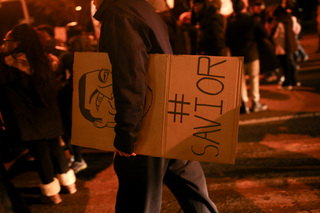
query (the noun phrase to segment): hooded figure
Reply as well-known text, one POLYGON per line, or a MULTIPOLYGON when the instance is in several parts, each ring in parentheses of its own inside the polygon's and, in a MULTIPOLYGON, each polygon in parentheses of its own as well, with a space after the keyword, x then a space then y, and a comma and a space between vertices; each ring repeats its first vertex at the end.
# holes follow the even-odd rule
POLYGON ((227 51, 226 52, 225 37, 225 27, 226 23, 224 18, 219 12, 220 1, 215 1, 213 5, 206 0, 194 0, 193 2, 191 19, 191 23, 196 26, 198 30, 197 37, 196 50, 196 54, 206 55, 221 56, 225 56, 227 51))
POLYGON ((233 7, 234 13, 238 14, 239 13, 245 8, 245 5, 243 1, 241 0, 235 0, 231 1, 233 2, 233 7))

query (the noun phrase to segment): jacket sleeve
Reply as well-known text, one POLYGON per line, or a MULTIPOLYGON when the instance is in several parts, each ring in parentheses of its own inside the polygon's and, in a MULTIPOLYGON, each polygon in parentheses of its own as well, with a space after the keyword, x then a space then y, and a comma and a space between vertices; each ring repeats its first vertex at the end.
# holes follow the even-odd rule
POLYGON ((135 145, 142 122, 147 86, 147 68, 149 59, 148 50, 150 48, 150 44, 147 27, 146 27, 136 19, 134 20, 124 16, 119 15, 114 17, 107 25, 103 26, 100 42, 103 42, 109 55, 112 66, 113 86, 116 110, 117 112, 115 118, 117 124, 115 127, 116 136, 114 142, 114 146, 119 150, 123 152, 130 153, 134 152, 135 145))
POLYGON ((20 72, 16 69, 8 66, 0 59, 0 85, 6 85, 16 80, 19 73, 20 72))
POLYGON ((261 40, 262 39, 267 38, 268 34, 267 31, 262 24, 255 19, 254 18, 255 34, 255 38, 256 36, 257 40, 261 40))

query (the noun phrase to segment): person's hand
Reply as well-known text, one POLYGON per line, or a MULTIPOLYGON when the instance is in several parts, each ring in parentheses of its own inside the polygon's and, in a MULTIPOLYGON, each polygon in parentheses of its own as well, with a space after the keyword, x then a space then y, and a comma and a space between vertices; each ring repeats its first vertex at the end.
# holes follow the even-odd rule
POLYGON ((116 150, 115 152, 115 156, 118 152, 119 155, 125 157, 129 157, 136 156, 136 153, 132 153, 130 154, 123 152, 119 150, 116 150))

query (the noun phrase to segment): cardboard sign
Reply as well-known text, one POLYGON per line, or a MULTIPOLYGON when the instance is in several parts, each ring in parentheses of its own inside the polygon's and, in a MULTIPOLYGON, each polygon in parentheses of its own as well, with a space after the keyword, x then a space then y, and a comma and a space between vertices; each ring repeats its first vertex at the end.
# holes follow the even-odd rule
MULTIPOLYGON (((238 130, 240 102, 240 86, 243 63, 243 57, 223 57, 183 55, 152 54, 150 58, 148 73, 149 77, 149 85, 147 91, 147 100, 145 108, 145 114, 142 126, 136 146, 136 153, 150 156, 192 160, 233 164, 235 160, 238 135, 238 130)), ((113 141, 115 136, 114 129, 115 123, 114 119, 115 111, 112 89, 112 68, 107 53, 93 53, 75 53, 74 74, 73 115, 72 124, 72 144, 108 151, 114 151, 113 141)))

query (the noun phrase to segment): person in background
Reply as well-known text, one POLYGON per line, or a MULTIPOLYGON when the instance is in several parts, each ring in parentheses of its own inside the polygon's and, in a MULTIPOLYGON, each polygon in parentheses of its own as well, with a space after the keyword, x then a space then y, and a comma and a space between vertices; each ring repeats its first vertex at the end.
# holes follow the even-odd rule
MULTIPOLYGON (((62 118, 64 134, 60 137, 60 141, 70 153, 69 161, 68 166, 74 170, 75 174, 76 173, 86 168, 88 166, 83 159, 81 149, 80 147, 71 145, 71 122, 72 100, 72 81, 73 79, 71 75, 73 74, 73 53, 69 52, 66 46, 70 38, 74 36, 81 36, 81 31, 77 29, 78 27, 76 22, 71 22, 66 26, 67 30, 67 35, 68 40, 63 45, 59 46, 57 41, 55 38, 54 29, 52 26, 44 24, 40 25, 36 28, 39 35, 45 51, 48 55, 53 66, 53 70, 58 83, 59 83, 58 102, 62 118), (75 160, 75 155, 76 157, 76 163, 75 160)), ((77 46, 82 45, 77 43, 77 44, 73 46, 77 46)))
POLYGON ((82 154, 82 147, 75 145, 71 145, 71 138, 72 116, 72 105, 73 83, 73 74, 74 52, 90 52, 96 50, 91 44, 91 42, 89 38, 83 34, 81 29, 76 23, 72 22, 67 25, 67 32, 68 36, 67 45, 67 51, 60 58, 60 65, 58 70, 62 85, 58 95, 59 105, 62 117, 64 130, 64 134, 62 138, 70 154, 69 165, 74 171, 76 173, 77 173, 87 168, 87 164, 82 154))
POLYGON ((181 14, 187 11, 190 11, 190 0, 174 0, 174 7, 172 8, 171 9, 172 14, 175 20, 178 21, 181 14))
MULTIPOLYGON (((268 37, 264 37, 257 40, 259 56, 260 66, 260 74, 264 75, 263 76, 263 79, 260 80, 269 83, 274 82, 279 80, 281 74, 280 73, 280 64, 278 59, 275 53, 274 47, 272 41, 269 36, 268 37)), ((252 14, 256 19, 257 21, 261 23, 261 24, 266 30, 268 32, 269 23, 264 1, 260 0, 256 0, 253 4, 252 9, 252 14)))
POLYGON ((320 52, 320 0, 318 0, 317 3, 317 15, 316 19, 317 23, 317 27, 318 41, 318 47, 317 52, 320 52))
POLYGON ((204 173, 199 162, 195 161, 169 159, 135 154, 135 148, 142 122, 148 83, 147 72, 149 60, 149 55, 154 53, 165 54, 172 54, 168 33, 166 26, 150 4, 144 0, 129 1, 125 0, 94 0, 97 10, 94 17, 101 22, 101 31, 99 45, 99 51, 108 53, 112 67, 113 87, 116 109, 115 122, 116 120, 114 145, 116 149, 114 160, 114 169, 117 175, 119 183, 115 208, 116 212, 149 212, 155 213, 160 212, 161 204, 163 183, 165 183, 178 200, 184 212, 217 212, 217 208, 209 197, 204 173))
POLYGON ((257 41, 267 37, 267 32, 263 26, 251 15, 247 13, 243 0, 233 0, 233 7, 234 13, 229 17, 227 21, 226 36, 226 42, 230 50, 232 56, 244 56, 244 70, 242 78, 241 93, 242 104, 240 109, 240 113, 246 113, 264 111, 268 109, 268 106, 260 103, 260 81, 259 77, 260 71, 260 65, 258 49, 257 45, 257 41), (249 100, 246 82, 245 74, 249 75, 250 89, 250 95, 252 99, 252 106, 250 111, 248 104, 249 100))
POLYGON ((43 201, 55 204, 59 204, 62 200, 59 194, 61 187, 68 193, 72 194, 78 191, 75 184, 76 178, 72 169, 69 169, 67 158, 60 144, 59 137, 63 133, 61 120, 57 102, 57 94, 55 78, 53 76, 52 65, 47 55, 44 51, 37 33, 33 26, 26 24, 21 24, 16 26, 5 35, 2 53, 0 59, 0 81, 1 97, 0 108, 8 135, 18 136, 26 143, 27 147, 35 159, 37 169, 41 182, 40 186, 42 194, 43 201))
POLYGON ((197 31, 193 25, 191 23, 191 10, 187 11, 186 11, 180 14, 179 18, 177 21, 177 25, 181 31, 185 48, 185 53, 190 55, 192 54, 196 54, 196 45, 194 41, 196 41, 195 36, 197 34, 196 31, 197 31))
POLYGON ((261 0, 255 0, 253 3, 252 10, 252 14, 257 20, 258 21, 266 28, 267 20, 267 14, 265 2, 261 0))
POLYGON ((65 52, 66 50, 65 44, 62 42, 55 39, 55 34, 54 27, 50 25, 46 24, 44 24, 37 26, 36 29, 38 33, 42 44, 43 44, 45 52, 49 54, 52 54, 59 58, 61 54, 65 52))
MULTIPOLYGON (((306 62, 309 58, 308 54, 306 52, 303 47, 300 43, 302 26, 301 25, 298 18, 298 12, 295 12, 295 7, 296 9, 295 3, 292 1, 286 1, 285 8, 286 8, 286 12, 291 15, 293 30, 296 40, 298 46, 298 50, 294 53, 294 58, 296 63, 302 62, 306 62)), ((298 70, 298 65, 297 68, 298 70)))
POLYGON ((272 36, 275 47, 276 54, 279 59, 284 76, 284 80, 281 85, 281 89, 290 90, 295 86, 300 86, 300 84, 297 80, 297 67, 294 58, 294 54, 298 49, 296 38, 293 31, 293 24, 292 20, 291 15, 287 13, 286 9, 282 6, 278 6, 274 13, 274 18, 275 16, 273 31, 271 35, 272 36))
POLYGON ((64 144, 66 149, 69 151, 70 154, 68 166, 74 170, 75 174, 76 173, 87 168, 87 165, 82 156, 82 152, 81 147, 77 146, 71 145, 71 127, 72 105, 72 96, 73 86, 72 82, 73 68, 73 52, 70 52, 70 43, 72 43, 72 47, 76 51, 84 48, 82 43, 82 32, 76 22, 72 22, 66 25, 67 33, 67 41, 62 45, 58 45, 58 42, 55 38, 54 29, 52 26, 44 24, 43 25, 39 25, 36 29, 39 35, 45 51, 48 55, 53 66, 53 70, 58 83, 59 83, 58 102, 62 118, 64 134, 60 138, 61 144, 64 144))
POLYGON ((210 2, 207 0, 193 0, 192 5, 191 24, 196 27, 197 31, 196 42, 196 54, 204 55, 221 56, 227 56, 227 50, 225 42, 225 33, 226 21, 224 17, 219 12, 221 5, 221 0, 215 0, 210 2))
MULTIPOLYGON (((181 29, 185 46, 185 50, 187 54, 192 55, 196 55, 198 50, 197 49, 197 41, 199 26, 199 24, 193 24, 191 20, 192 18, 192 6, 189 11, 186 11, 181 14, 177 22, 178 27, 181 29)), ((190 1, 191 3, 193 2, 191 1, 190 1)))
POLYGON ((150 1, 148 2, 153 6, 155 10, 162 20, 166 23, 168 30, 169 35, 170 43, 172 47, 174 55, 175 54, 186 54, 186 48, 185 48, 183 36, 181 28, 178 26, 177 22, 172 14, 172 13, 165 1, 160 5, 159 3, 162 1, 157 1, 156 0, 157 4, 153 1, 148 0, 150 1))
POLYGON ((293 29, 296 39, 298 47, 298 49, 294 54, 296 63, 305 62, 309 60, 309 56, 308 54, 303 47, 300 42, 301 36, 301 31, 302 29, 301 25, 298 20, 297 17, 293 16, 292 17, 293 25, 293 29))

